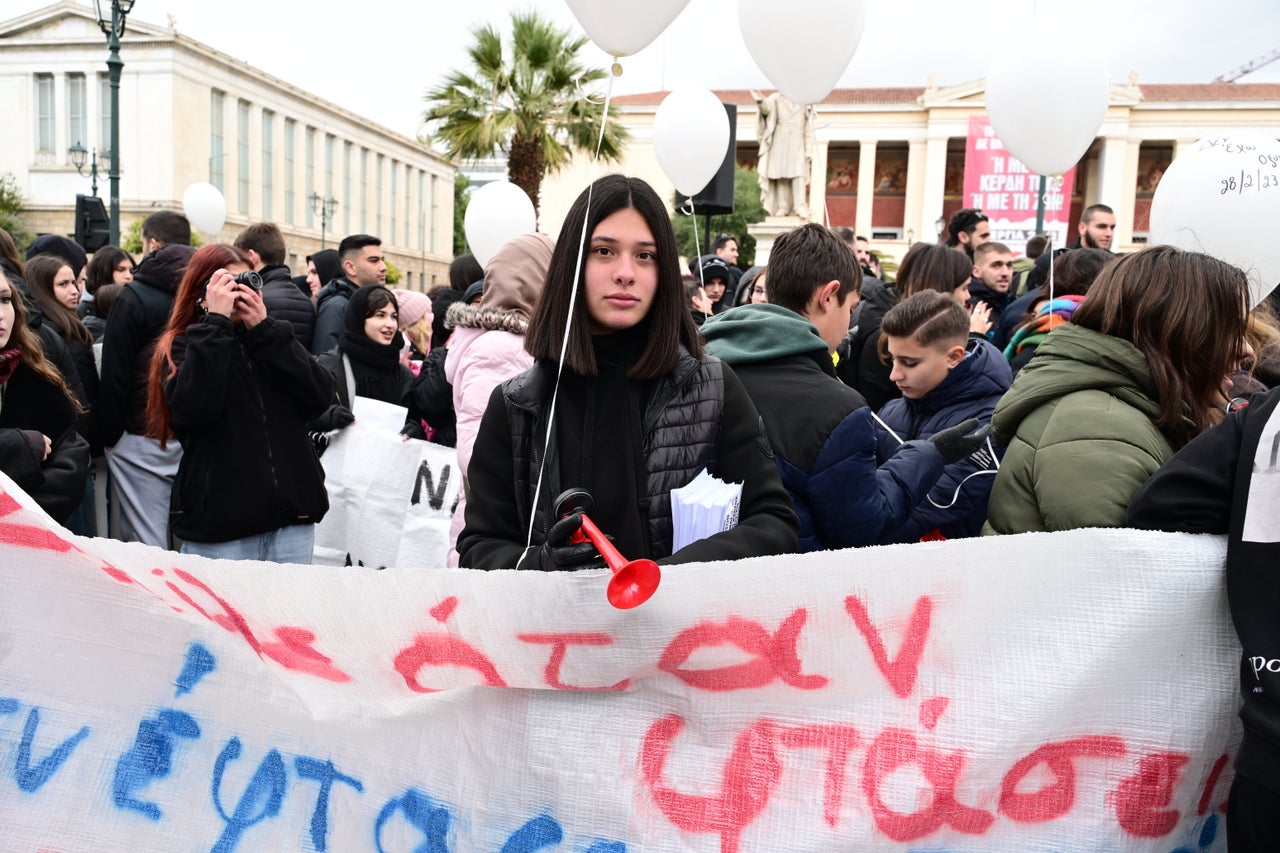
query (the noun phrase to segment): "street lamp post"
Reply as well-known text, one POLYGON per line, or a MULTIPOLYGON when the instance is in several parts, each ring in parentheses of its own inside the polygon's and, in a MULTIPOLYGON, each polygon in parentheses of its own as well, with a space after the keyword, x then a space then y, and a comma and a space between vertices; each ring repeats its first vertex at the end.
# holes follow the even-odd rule
POLYGON ((106 36, 109 53, 107 62, 111 92, 110 163, 109 171, 110 193, 110 218, 109 237, 111 245, 119 245, 120 229, 119 194, 119 87, 123 63, 119 55, 120 41, 124 31, 126 17, 133 7, 135 0, 95 0, 98 23, 106 36), (109 16, 103 6, 109 2, 110 6, 109 16))
POLYGON ((335 197, 323 198, 317 193, 314 192, 308 197, 314 213, 320 217, 321 225, 321 250, 325 249, 325 237, 326 227, 332 219, 339 201, 335 197))
POLYGON ((98 160, 95 147, 90 154, 79 141, 69 148, 72 163, 82 177, 86 175, 84 169, 87 160, 89 164, 88 175, 91 179, 91 195, 97 198, 98 174, 98 160))

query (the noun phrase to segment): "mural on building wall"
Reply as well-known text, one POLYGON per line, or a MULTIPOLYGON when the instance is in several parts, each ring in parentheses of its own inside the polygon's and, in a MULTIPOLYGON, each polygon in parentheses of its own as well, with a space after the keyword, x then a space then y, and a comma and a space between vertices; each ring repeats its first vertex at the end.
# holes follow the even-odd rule
POLYGON ((875 188, 876 195, 905 195, 907 175, 907 151, 879 150, 876 157, 875 188))
POLYGON ((856 195, 859 172, 859 155, 858 151, 846 152, 842 151, 838 152, 833 151, 828 153, 826 190, 828 195, 856 195))
POLYGON ((1140 149, 1136 190, 1138 197, 1152 197, 1161 178, 1170 165, 1173 158, 1173 152, 1172 147, 1143 145, 1140 149))
POLYGON ((965 163, 964 150, 948 152, 944 181, 944 198, 960 198, 963 194, 965 163))

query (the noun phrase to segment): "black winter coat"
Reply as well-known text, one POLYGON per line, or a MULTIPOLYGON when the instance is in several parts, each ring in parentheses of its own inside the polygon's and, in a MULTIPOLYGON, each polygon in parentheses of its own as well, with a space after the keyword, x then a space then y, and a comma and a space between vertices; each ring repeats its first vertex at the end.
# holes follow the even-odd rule
POLYGON ((189 246, 165 245, 144 258, 140 263, 131 282, 123 287, 112 307, 103 341, 100 398, 96 414, 97 434, 104 447, 112 447, 125 431, 136 434, 144 433, 148 375, 154 344, 168 322, 174 296, 187 264, 196 250, 189 246))
MULTIPOLYGON (((685 354, 674 373, 647 384, 626 380, 636 393, 637 417, 617 415, 630 424, 623 434, 599 435, 587 447, 603 448, 604 454, 565 452, 566 439, 552 442, 554 458, 548 458, 538 514, 543 520, 559 489, 582 485, 593 494, 599 517, 592 516, 604 532, 617 536, 617 547, 630 559, 648 555, 667 565, 795 552, 798 522, 775 466, 763 424, 740 381, 727 366, 722 366, 721 401, 701 397, 690 403, 685 392, 704 373, 690 368, 699 363, 685 354), (688 472, 673 487, 685 486, 704 465, 723 481, 744 483, 738 526, 670 553, 670 543, 652 541, 652 517, 658 499, 649 496, 654 468, 688 472), (707 458, 697 454, 696 426, 662 426, 686 418, 700 419, 708 404, 719 410, 717 437, 707 458), (615 461, 612 470, 584 483, 574 473, 607 455, 615 461), (601 512, 601 507, 616 507, 615 513, 601 512)), ((546 427, 546 408, 554 381, 555 364, 540 361, 531 369, 497 387, 492 394, 476 438, 468 474, 467 522, 457 544, 461 566, 484 569, 514 569, 523 554, 530 514, 520 512, 517 490, 534 482, 546 427)), ((580 435, 604 407, 592 408, 587 398, 608 380, 581 380, 562 387, 557 406, 558 431, 580 435)), ((533 544, 544 542, 546 523, 535 525, 533 544)), ((698 396, 712 391, 705 382, 698 396)))
POLYGON ((322 288, 317 297, 317 306, 313 337, 310 351, 317 356, 323 355, 338 345, 345 328, 345 316, 348 303, 357 286, 345 278, 339 278, 331 281, 322 288))
POLYGON ((19 365, 0 395, 0 469, 10 477, 58 522, 63 522, 83 501, 90 455, 88 443, 75 430, 75 413, 71 403, 62 390, 45 380, 25 365, 19 365), (40 437, 27 432, 49 436, 53 446, 49 456, 43 460, 43 439, 37 452, 34 441, 40 437))
POLYGON ((899 301, 898 292, 892 283, 864 290, 858 313, 857 326, 839 349, 840 361, 836 368, 838 377, 846 384, 860 392, 873 412, 878 412, 886 402, 901 396, 896 386, 889 378, 892 369, 880 359, 878 347, 883 316, 899 301))
POLYGON ((262 298, 269 317, 287 321, 291 324, 295 336, 305 349, 311 351, 314 335, 316 315, 309 296, 303 294, 294 283, 289 268, 283 265, 266 265, 260 271, 263 281, 262 298))
POLYGON ((267 532, 287 526, 320 521, 328 509, 323 473, 307 432, 306 422, 320 414, 334 397, 331 378, 297 342, 288 323, 269 317, 250 330, 234 324, 223 315, 209 314, 174 341, 173 355, 179 371, 163 384, 171 412, 171 428, 184 448, 171 499, 171 526, 176 537, 196 542, 222 542, 267 532))

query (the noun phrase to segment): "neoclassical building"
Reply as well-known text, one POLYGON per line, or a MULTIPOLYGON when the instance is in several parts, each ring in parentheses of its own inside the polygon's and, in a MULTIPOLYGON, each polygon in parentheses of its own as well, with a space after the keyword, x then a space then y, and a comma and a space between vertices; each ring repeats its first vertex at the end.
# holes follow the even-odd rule
MULTIPOLYGON (((907 240, 936 240, 938 220, 965 206, 962 191, 969 117, 985 113, 983 80, 948 87, 836 89, 817 107, 816 150, 810 182, 811 218, 836 226, 848 225, 899 257, 907 240)), ((1100 202, 1110 205, 1117 213, 1117 248, 1145 243, 1152 195, 1164 170, 1181 150, 1207 134, 1248 129, 1280 137, 1280 83, 1142 84, 1134 77, 1112 88, 1111 103, 1098 135, 1077 168, 1071 203, 1073 224, 1085 206, 1100 202)), ((622 164, 613 168, 645 178, 669 199, 674 189, 662 172, 653 148, 653 117, 666 92, 615 97, 610 119, 624 123, 633 135, 622 164)), ((580 158, 574 165, 542 185, 543 227, 558 226, 574 197, 592 177, 606 170, 580 158)), ((717 97, 737 106, 736 153, 739 164, 754 166, 757 154, 757 107, 748 90, 720 90, 717 97)))
MULTIPOLYGON (((320 248, 322 236, 330 249, 347 233, 369 233, 381 237, 388 258, 405 273, 405 284, 419 288, 447 280, 453 230, 453 165, 433 150, 171 29, 129 19, 122 42, 123 76, 120 90, 121 230, 156 209, 181 209, 182 192, 193 182, 208 181, 223 191, 229 213, 220 234, 201 237, 229 241, 249 222, 275 221, 285 233, 291 268, 304 271, 304 257, 320 248), (332 218, 319 216, 309 198, 334 199, 332 218)), ((25 197, 29 222, 36 233, 72 233, 75 195, 90 192, 90 182, 73 167, 70 149, 78 144, 99 154, 99 193, 106 201, 110 115, 105 40, 91 7, 67 0, 0 24, 0 102, 6 105, 6 120, 0 123, 0 171, 14 174, 25 197)))

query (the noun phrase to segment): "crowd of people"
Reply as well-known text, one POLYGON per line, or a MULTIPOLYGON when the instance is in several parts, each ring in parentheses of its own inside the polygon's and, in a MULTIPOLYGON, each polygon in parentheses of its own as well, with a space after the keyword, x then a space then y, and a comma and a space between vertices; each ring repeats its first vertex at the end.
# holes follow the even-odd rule
MULTIPOLYGON (((21 257, 8 233, 0 235, 0 468, 68 529, 216 557, 310 563, 316 525, 329 508, 321 459, 331 437, 356 421, 361 398, 404 408, 403 436, 455 446, 465 486, 451 529, 449 564, 478 569, 572 569, 601 562, 562 492, 589 491, 592 518, 624 554, 672 564, 894 543, 1124 525, 1229 533, 1242 593, 1231 597, 1259 643, 1272 639, 1274 585, 1258 581, 1255 568, 1275 552, 1275 491, 1260 490, 1252 454, 1266 455, 1280 372, 1280 328, 1269 300, 1253 307, 1244 271, 1204 254, 1163 246, 1113 254, 1114 213, 1103 204, 1084 209, 1075 243, 1051 252, 1039 236, 1017 250, 994 240, 982 211, 958 210, 940 243, 911 245, 890 280, 864 238, 808 223, 776 239, 766 267, 738 268, 739 240, 724 234, 682 274, 671 218, 656 191, 639 179, 610 174, 574 201, 557 239, 533 233, 514 238, 482 267, 470 254, 454 260, 449 283, 427 292, 388 289, 380 240, 362 233, 307 258, 306 275, 292 276, 279 227, 252 224, 230 245, 192 246, 185 217, 165 210, 145 219, 139 260, 115 246, 87 255, 66 237, 40 236, 21 257), (742 487, 737 525, 677 548, 670 495, 704 471, 742 487), (92 460, 110 477, 108 530, 97 529, 92 460)), ((1250 810, 1278 797, 1266 750, 1280 750, 1280 714, 1255 698, 1246 716, 1250 810)), ((1258 813, 1234 815, 1237 838, 1258 813)))

